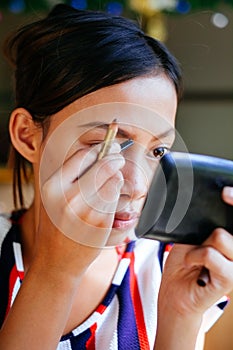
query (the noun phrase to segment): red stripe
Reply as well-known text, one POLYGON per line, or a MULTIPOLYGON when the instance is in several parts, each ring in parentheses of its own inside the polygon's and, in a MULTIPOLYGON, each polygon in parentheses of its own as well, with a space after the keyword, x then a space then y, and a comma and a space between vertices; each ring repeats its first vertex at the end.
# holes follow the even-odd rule
POLYGON ((123 256, 123 258, 127 258, 131 259, 131 258, 133 254, 133 252, 125 252, 123 256))
POLYGON ((165 248, 165 252, 166 252, 170 253, 171 249, 172 251, 173 245, 174 244, 166 244, 165 248))
POLYGON ((125 251, 125 246, 118 246, 117 245, 116 250, 118 257, 119 262, 121 260, 123 255, 125 251))
POLYGON ((103 314, 107 307, 108 306, 106 306, 102 304, 101 304, 97 307, 96 312, 97 312, 101 314, 103 314))
POLYGON ((19 279, 22 281, 23 281, 24 277, 24 271, 17 271, 19 279))
POLYGON ((149 344, 144 318, 142 305, 138 286, 137 279, 134 269, 134 265, 135 257, 133 253, 131 257, 130 272, 130 286, 131 294, 133 302, 136 321, 139 339, 140 347, 140 349, 147 350, 149 350, 149 344))
POLYGON ((91 350, 95 350, 95 333, 97 328, 97 324, 95 323, 88 329, 90 329, 91 335, 87 342, 86 343, 86 349, 91 350))
POLYGON ((18 277, 18 272, 16 268, 16 266, 15 264, 10 273, 9 280, 9 289, 8 304, 6 312, 6 316, 4 317, 6 317, 10 309, 11 305, 12 296, 14 287, 17 279, 19 276, 18 277))

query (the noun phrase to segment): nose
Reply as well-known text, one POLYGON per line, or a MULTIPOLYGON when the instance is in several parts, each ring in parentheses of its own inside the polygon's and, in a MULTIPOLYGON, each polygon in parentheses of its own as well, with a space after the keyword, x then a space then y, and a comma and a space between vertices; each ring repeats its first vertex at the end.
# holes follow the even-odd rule
POLYGON ((151 171, 148 167, 145 157, 145 155, 142 149, 135 149, 135 145, 132 150, 127 150, 124 155, 126 162, 124 168, 123 167, 122 172, 124 179, 124 183, 121 189, 121 195, 127 195, 131 200, 135 200, 145 198, 147 194, 150 181, 151 171))

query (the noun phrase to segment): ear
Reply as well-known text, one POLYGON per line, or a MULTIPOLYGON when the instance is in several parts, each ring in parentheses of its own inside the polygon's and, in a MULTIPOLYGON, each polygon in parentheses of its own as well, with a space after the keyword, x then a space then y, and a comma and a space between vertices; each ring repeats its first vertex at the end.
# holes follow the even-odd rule
POLYGON ((10 119, 9 127, 9 131, 12 143, 16 150, 26 159, 33 164, 37 161, 41 143, 42 141, 42 129, 35 125, 31 115, 26 109, 22 108, 16 108, 12 113, 10 119))

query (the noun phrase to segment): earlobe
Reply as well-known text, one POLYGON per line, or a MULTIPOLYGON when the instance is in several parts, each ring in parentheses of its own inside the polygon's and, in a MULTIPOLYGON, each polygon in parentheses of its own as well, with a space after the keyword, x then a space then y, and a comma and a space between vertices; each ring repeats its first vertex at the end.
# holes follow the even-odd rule
POLYGON ((22 108, 16 108, 12 113, 10 119, 9 127, 9 131, 12 143, 15 149, 27 160, 32 163, 36 162, 42 138, 42 132, 40 128, 36 126, 34 122, 30 113, 26 109, 22 108))

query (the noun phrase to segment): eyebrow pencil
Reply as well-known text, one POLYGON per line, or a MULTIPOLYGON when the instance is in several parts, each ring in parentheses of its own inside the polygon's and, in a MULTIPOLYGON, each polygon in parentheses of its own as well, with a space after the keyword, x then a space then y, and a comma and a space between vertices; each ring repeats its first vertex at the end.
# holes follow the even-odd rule
POLYGON ((121 148, 121 151, 125 150, 131 146, 132 144, 133 146, 134 141, 131 139, 129 139, 120 144, 121 148))
POLYGON ((118 126, 116 121, 118 121, 115 118, 109 126, 104 140, 102 148, 99 153, 98 158, 98 160, 102 159, 103 157, 107 155, 113 141, 114 140, 118 130, 118 126))

